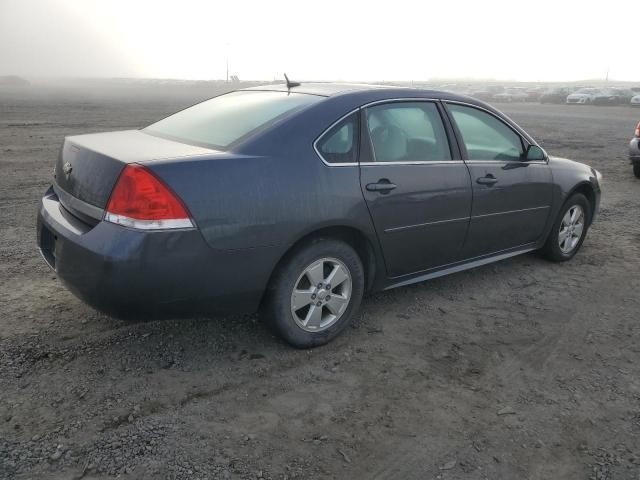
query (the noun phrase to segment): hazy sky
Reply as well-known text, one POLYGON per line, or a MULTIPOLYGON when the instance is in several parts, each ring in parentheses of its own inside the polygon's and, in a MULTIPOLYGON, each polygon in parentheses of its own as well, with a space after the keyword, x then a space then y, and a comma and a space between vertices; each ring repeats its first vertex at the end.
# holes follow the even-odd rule
POLYGON ((640 80, 638 21, 640 10, 636 0, 612 0, 605 2, 542 0, 527 2, 491 0, 475 1, 369 1, 329 0, 315 1, 117 0, 0 0, 0 74, 15 74, 27 76, 150 77, 200 79, 225 78, 225 57, 229 57, 230 73, 239 75, 241 79, 272 79, 286 72, 295 79, 338 80, 405 80, 450 77, 470 77, 536 81, 604 78, 608 69, 611 80, 640 80))

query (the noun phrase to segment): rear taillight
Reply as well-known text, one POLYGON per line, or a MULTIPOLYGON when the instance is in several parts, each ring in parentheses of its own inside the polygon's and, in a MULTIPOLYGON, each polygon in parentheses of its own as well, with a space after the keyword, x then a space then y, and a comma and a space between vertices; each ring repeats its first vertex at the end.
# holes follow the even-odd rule
POLYGON ((134 164, 128 164, 120 175, 112 192, 106 209, 105 220, 114 223, 129 227, 141 229, 165 229, 190 228, 194 226, 187 209, 174 192, 148 169, 140 165, 134 164))
POLYGON ((635 135, 636 137, 640 137, 640 121, 636 127, 635 131, 635 135))

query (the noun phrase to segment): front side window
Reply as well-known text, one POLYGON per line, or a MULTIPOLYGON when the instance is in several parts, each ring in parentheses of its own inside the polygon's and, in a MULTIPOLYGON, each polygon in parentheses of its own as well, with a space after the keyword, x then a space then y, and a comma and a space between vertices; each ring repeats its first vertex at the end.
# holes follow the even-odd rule
POLYGON ((288 114, 320 101, 323 97, 305 94, 300 94, 276 91, 253 91, 247 90, 234 92, 216 97, 188 108, 146 127, 143 131, 155 135, 177 141, 215 148, 225 148, 249 134, 288 114))
POLYGON ((336 164, 343 163, 356 163, 358 154, 358 116, 355 112, 330 129, 327 133, 322 136, 317 145, 318 152, 327 163, 332 163, 336 164))
POLYGON ((451 154, 445 130, 438 109, 434 103, 426 102, 400 102, 378 105, 366 109, 366 122, 376 162, 419 162, 451 160, 451 154))
POLYGON ((476 108, 449 103, 448 107, 459 130, 466 148, 469 160, 484 160, 513 161, 522 160, 524 152, 523 144, 520 136, 503 122, 492 115, 476 108))

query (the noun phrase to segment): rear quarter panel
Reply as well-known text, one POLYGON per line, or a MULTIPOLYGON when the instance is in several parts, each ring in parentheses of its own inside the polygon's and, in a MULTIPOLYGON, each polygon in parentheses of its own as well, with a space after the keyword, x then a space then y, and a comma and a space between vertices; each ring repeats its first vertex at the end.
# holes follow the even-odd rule
POLYGON ((221 250, 264 249, 265 255, 271 256, 270 263, 273 267, 286 251, 300 238, 322 227, 346 226, 358 229, 366 236, 379 255, 377 239, 359 184, 359 170, 357 166, 332 167, 323 163, 313 148, 313 142, 324 129, 345 113, 345 106, 333 101, 312 114, 299 115, 256 137, 249 143, 221 155, 178 160, 149 162, 147 166, 164 179, 184 201, 208 244, 214 249, 221 250))
POLYGON ((205 159, 168 164, 155 164, 150 167, 164 179, 185 202, 206 240, 212 248, 226 250, 257 248, 278 245, 289 245, 308 232, 324 226, 343 225, 369 230, 369 219, 359 186, 359 167, 327 167, 310 151, 306 155, 268 156, 229 156, 225 158, 205 159))

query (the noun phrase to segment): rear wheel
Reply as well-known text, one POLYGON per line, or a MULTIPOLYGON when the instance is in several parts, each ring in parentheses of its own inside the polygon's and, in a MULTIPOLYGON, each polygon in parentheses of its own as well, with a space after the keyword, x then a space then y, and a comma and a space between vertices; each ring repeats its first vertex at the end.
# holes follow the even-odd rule
POLYGON ((639 163, 635 163, 633 167, 633 171, 636 178, 640 178, 640 161, 639 163))
POLYGON ((589 202, 585 196, 578 192, 570 197, 561 210, 555 222, 544 246, 542 250, 543 255, 550 260, 558 262, 566 261, 572 258, 580 248, 585 238, 591 219, 591 207, 589 202))
POLYGON ((364 272, 361 259, 352 247, 341 241, 330 239, 317 239, 295 251, 278 270, 274 275, 265 304, 265 313, 269 322, 276 333, 290 344, 298 348, 309 348, 326 344, 339 335, 350 322, 361 301, 364 289, 364 272))

